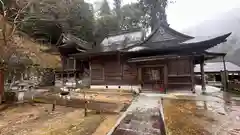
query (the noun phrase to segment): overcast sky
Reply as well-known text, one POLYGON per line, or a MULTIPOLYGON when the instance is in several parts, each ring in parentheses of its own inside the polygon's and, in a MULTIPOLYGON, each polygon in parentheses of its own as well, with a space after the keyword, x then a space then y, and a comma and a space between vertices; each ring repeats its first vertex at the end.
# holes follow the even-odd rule
MULTIPOLYGON (((173 4, 169 4, 167 11, 168 18, 168 22, 169 22, 172 28, 179 30, 185 29, 192 26, 196 25, 201 22, 205 20, 209 20, 210 19, 215 17, 213 16, 219 15, 232 9, 232 8, 236 8, 240 7, 240 0, 174 0, 177 1, 173 4)), ((130 3, 135 1, 137 0, 123 0, 124 5, 125 4, 130 3)), ((100 0, 88 0, 86 1, 91 1, 91 3, 93 3, 97 1, 102 1, 100 0)), ((111 5, 113 0, 108 0, 111 5)))

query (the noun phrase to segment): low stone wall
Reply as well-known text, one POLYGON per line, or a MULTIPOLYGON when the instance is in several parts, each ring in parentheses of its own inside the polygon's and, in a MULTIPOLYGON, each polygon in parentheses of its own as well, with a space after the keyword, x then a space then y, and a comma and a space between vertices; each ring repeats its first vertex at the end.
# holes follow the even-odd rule
POLYGON ((141 89, 141 85, 92 85, 91 84, 90 89, 99 89, 97 90, 101 89, 105 90, 109 89, 110 90, 112 89, 117 90, 121 90, 134 92, 139 93, 141 89))

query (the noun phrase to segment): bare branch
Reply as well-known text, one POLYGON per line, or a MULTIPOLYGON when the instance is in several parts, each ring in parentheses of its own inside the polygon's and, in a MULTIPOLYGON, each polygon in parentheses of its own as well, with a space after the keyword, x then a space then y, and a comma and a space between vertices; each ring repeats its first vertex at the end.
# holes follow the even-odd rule
POLYGON ((9 39, 14 33, 17 27, 17 22, 18 24, 17 20, 22 12, 26 9, 32 4, 34 0, 30 0, 32 1, 28 1, 28 2, 23 8, 18 10, 18 12, 17 12, 15 17, 13 21, 13 24, 11 32, 7 39, 9 39))

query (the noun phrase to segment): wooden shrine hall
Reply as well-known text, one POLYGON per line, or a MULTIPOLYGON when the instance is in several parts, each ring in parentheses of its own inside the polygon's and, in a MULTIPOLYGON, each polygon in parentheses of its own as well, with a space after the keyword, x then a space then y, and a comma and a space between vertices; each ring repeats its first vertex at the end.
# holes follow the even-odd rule
MULTIPOLYGON (((145 33, 141 31, 136 31, 114 35, 105 38, 100 45, 87 50, 83 52, 69 54, 69 57, 72 57, 77 60, 87 61, 89 63, 90 77, 90 89, 118 89, 136 91, 148 91, 165 92, 176 89, 189 90, 195 91, 194 74, 194 65, 199 63, 203 67, 204 61, 221 56, 225 57, 225 54, 208 52, 208 49, 226 41, 230 33, 213 37, 192 37, 178 32, 166 25, 161 24, 154 30, 152 32, 149 36, 145 37, 145 33)), ((203 92, 206 88, 205 85, 204 68, 201 68, 203 92)))
POLYGON ((89 66, 88 61, 84 61, 80 59, 76 59, 70 56, 71 54, 82 53, 86 52, 92 48, 91 44, 75 36, 68 33, 64 33, 63 35, 62 33, 56 45, 61 56, 62 65, 62 69, 57 69, 55 72, 55 80, 56 86, 60 86, 61 87, 65 85, 66 83, 70 81, 71 83, 76 84, 76 81, 81 80, 83 77, 85 70, 85 69, 89 69, 89 66))

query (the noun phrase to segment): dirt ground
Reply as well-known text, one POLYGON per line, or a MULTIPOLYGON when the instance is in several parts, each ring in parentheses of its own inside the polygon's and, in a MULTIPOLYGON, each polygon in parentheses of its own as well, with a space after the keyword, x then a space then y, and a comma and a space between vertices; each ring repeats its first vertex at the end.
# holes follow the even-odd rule
MULTIPOLYGON (((88 111, 88 116, 84 118, 84 110, 79 108, 73 108, 62 106, 56 106, 56 110, 52 113, 52 105, 46 104, 39 104, 35 103, 33 104, 27 103, 22 104, 14 105, 0 105, 0 134, 3 135, 93 135, 105 135, 114 125, 120 115, 116 113, 110 114, 102 113, 97 115, 95 111, 88 111)), ((128 104, 132 100, 132 96, 126 96, 110 95, 112 96, 106 95, 106 96, 98 94, 98 100, 104 101, 124 103, 128 104), (107 99, 111 97, 113 99, 107 99)))

